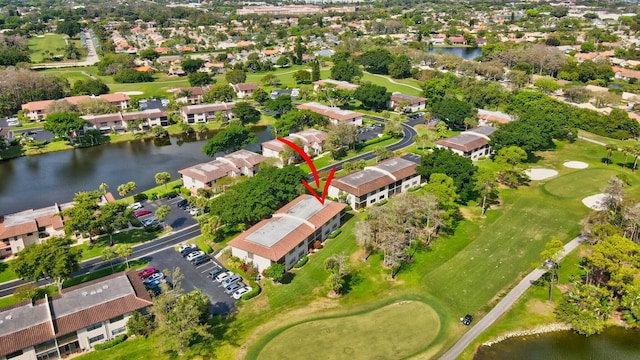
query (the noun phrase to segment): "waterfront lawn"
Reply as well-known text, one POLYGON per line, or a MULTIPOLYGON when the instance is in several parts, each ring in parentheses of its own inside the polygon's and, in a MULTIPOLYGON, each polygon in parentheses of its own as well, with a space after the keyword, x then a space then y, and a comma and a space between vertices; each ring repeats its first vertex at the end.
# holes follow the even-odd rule
MULTIPOLYGON (((147 232, 143 229, 133 229, 118 233, 113 235, 113 240, 115 244, 126 244, 135 245, 155 239, 159 236, 160 232, 155 232, 151 233, 147 232)), ((97 242, 93 245, 84 244, 78 245, 83 251, 81 261, 101 256, 102 251, 109 245, 109 236, 102 236, 95 240, 97 242)))

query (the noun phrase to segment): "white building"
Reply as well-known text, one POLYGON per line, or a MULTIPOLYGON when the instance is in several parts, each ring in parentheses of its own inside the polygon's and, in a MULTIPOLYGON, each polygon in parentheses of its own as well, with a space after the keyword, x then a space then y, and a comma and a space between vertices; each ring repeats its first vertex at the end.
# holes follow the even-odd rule
POLYGON ((328 190, 328 195, 333 198, 340 199, 348 204, 354 209, 358 209, 363 208, 384 200, 398 193, 404 192, 411 188, 419 185, 421 178, 416 172, 417 163, 401 158, 391 158, 371 166, 367 166, 362 170, 333 180, 328 190))
MULTIPOLYGON (((321 154, 323 151, 324 143, 328 136, 326 132, 314 129, 309 129, 288 135, 284 139, 294 142, 300 142, 304 151, 312 157, 321 154)), ((262 143, 262 155, 266 157, 276 158, 281 160, 281 153, 287 145, 276 139, 268 141, 262 143)))
POLYGON ((2 322, 0 328, 0 360, 33 360, 65 358, 74 354, 92 350, 95 345, 112 339, 126 332, 126 324, 133 311, 144 309, 152 304, 152 300, 135 270, 131 270, 125 273, 118 273, 83 284, 64 289, 60 295, 31 302, 27 302, 0 310, 0 318, 2 322))
POLYGON ((157 126, 166 126, 170 125, 169 117, 165 111, 158 109, 150 109, 146 110, 133 112, 122 112, 110 114, 94 115, 86 115, 80 116, 90 124, 85 125, 85 130, 92 129, 97 129, 104 133, 111 132, 122 132, 130 129, 130 124, 137 121, 141 121, 137 126, 137 130, 142 130, 157 126))
POLYGON ((305 256, 313 248, 316 241, 324 242, 331 233, 339 228, 346 205, 327 200, 322 204, 313 196, 306 194, 300 196, 274 213, 272 218, 261 221, 229 242, 233 255, 248 263, 252 263, 261 272, 276 262, 282 264, 288 269, 305 256))
POLYGON ((388 103, 388 108, 395 111, 412 112, 420 111, 425 109, 427 100, 426 98, 403 94, 396 92, 392 94, 388 103), (401 109, 399 105, 403 105, 401 109))
POLYGON ((348 110, 344 110, 336 107, 332 107, 315 102, 310 102, 296 106, 300 110, 308 110, 321 115, 327 117, 332 124, 336 125, 340 123, 347 123, 356 126, 361 126, 364 114, 348 110))
POLYGON ((210 162, 198 164, 188 168, 178 171, 181 175, 184 188, 185 187, 195 194, 199 188, 209 189, 213 187, 217 180, 227 177, 245 176, 252 177, 259 170, 259 164, 267 158, 259 154, 243 149, 217 158, 210 162))
POLYGON ((210 104, 205 104, 185 106, 181 108, 181 115, 183 122, 190 124, 201 123, 205 123, 215 119, 217 113, 222 112, 229 119, 232 115, 232 111, 235 106, 235 102, 228 102, 230 103, 210 104))
POLYGON ((11 256, 22 250, 27 246, 41 242, 52 236, 64 236, 64 229, 63 220, 60 214, 61 210, 57 204, 52 206, 35 210, 31 209, 8 215, 0 216, 0 259, 11 256))
POLYGON ((470 129, 452 137, 439 140, 435 143, 438 148, 446 148, 461 156, 470 158, 474 161, 479 159, 479 158, 491 155, 491 148, 489 144, 491 134, 497 130, 495 127, 489 126, 481 126, 476 128, 470 129))

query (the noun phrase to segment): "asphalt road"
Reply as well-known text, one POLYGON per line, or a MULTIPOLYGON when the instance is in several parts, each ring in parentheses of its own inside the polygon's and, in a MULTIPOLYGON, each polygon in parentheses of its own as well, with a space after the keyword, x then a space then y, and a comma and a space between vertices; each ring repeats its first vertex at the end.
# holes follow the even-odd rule
MULTIPOLYGON (((454 360, 482 333, 507 311, 508 311, 515 302, 523 295, 525 291, 543 275, 548 271, 545 269, 537 268, 530 273, 514 288, 485 316, 479 321, 467 332, 466 332, 458 342, 439 359, 442 360, 454 360)), ((582 235, 575 238, 564 246, 560 259, 564 258, 568 254, 580 245, 586 238, 582 235)))

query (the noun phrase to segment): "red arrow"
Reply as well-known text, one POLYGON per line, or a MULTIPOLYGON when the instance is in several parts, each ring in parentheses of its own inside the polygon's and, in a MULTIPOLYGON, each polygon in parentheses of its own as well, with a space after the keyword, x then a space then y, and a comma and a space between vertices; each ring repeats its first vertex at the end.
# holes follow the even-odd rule
MULTIPOLYGON (((309 166, 313 174, 316 185, 316 189, 320 189, 320 179, 317 170, 314 165, 312 160, 305 151, 294 143, 286 139, 282 138, 276 138, 280 141, 289 146, 299 154, 306 162, 309 166)), ((323 189, 322 196, 318 196, 316 192, 309 184, 306 179, 302 179, 302 183, 319 202, 323 205, 326 198, 329 186, 331 182, 336 171, 336 167, 334 167, 330 173, 325 184, 323 189)))

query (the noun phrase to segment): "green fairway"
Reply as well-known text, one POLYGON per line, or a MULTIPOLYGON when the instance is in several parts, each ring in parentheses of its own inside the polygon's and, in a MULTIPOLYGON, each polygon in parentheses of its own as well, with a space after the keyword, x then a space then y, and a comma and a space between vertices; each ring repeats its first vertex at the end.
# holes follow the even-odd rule
POLYGON ((258 359, 299 359, 307 357, 311 354, 322 355, 323 358, 336 359, 398 359, 410 356, 426 348, 436 337, 440 329, 438 314, 425 303, 415 301, 392 304, 363 314, 310 321, 286 329, 267 344, 259 354, 258 359))
POLYGON ((606 168, 594 168, 575 171, 570 173, 553 179, 544 184, 544 188, 549 194, 560 197, 576 199, 580 199, 586 196, 602 192, 602 190, 606 185, 610 178, 622 172, 612 169, 606 168))
POLYGON ((418 86, 405 84, 398 80, 392 80, 397 83, 392 83, 390 79, 384 76, 377 75, 368 73, 364 73, 362 77, 362 81, 368 81, 374 84, 386 87, 389 92, 400 92, 404 94, 417 96, 421 96, 423 95, 421 90, 415 89, 418 86))
POLYGON ((66 35, 56 34, 47 34, 30 38, 28 42, 32 62, 37 63, 42 62, 44 57, 44 53, 49 52, 50 55, 62 55, 66 46, 65 38, 67 37, 66 35))

